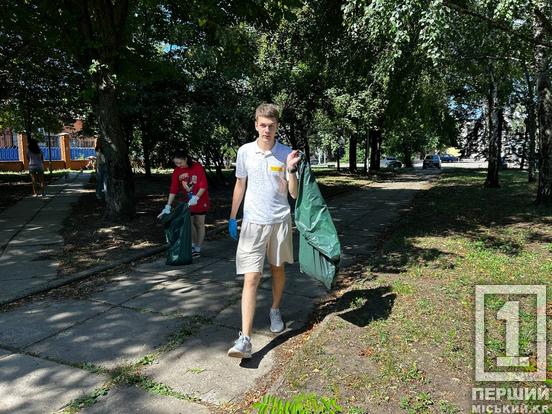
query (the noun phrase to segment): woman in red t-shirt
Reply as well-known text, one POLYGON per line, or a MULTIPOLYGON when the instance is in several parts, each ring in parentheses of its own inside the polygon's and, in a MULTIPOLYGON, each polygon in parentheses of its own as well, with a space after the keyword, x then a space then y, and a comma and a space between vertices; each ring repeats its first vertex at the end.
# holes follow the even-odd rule
POLYGON ((199 257, 205 234, 205 217, 210 205, 209 200, 207 179, 204 169, 200 163, 195 161, 183 150, 177 150, 174 155, 173 160, 176 167, 173 172, 171 181, 170 192, 167 204, 159 216, 170 213, 172 204, 180 190, 183 194, 185 199, 190 207, 192 227, 192 257, 199 257))

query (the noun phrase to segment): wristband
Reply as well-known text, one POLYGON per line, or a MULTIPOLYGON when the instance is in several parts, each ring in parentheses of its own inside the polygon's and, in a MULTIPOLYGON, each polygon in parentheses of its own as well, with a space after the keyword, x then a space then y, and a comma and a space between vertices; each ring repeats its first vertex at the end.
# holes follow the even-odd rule
POLYGON ((297 171, 297 167, 295 167, 291 169, 289 168, 287 168, 287 172, 290 173, 296 173, 297 171))

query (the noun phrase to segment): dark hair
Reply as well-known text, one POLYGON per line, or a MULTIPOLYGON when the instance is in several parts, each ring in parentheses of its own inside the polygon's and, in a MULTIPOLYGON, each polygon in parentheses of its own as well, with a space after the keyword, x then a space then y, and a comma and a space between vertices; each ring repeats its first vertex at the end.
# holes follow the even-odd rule
POLYGON ((188 154, 188 152, 182 149, 176 149, 173 155, 173 159, 176 158, 186 160, 186 163, 189 168, 192 165, 193 161, 192 157, 188 154))
POLYGON ((40 148, 37 141, 36 140, 31 138, 28 142, 28 150, 33 153, 37 154, 41 154, 42 152, 40 149, 40 148))
POLYGON ((102 146, 100 139, 101 138, 96 138, 95 145, 95 151, 103 153, 102 146))

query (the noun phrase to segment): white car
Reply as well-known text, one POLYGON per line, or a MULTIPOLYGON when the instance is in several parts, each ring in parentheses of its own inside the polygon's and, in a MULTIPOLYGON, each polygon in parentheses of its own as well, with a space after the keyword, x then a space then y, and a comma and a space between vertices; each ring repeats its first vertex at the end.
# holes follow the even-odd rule
POLYGON ((380 159, 380 168, 401 168, 402 164, 396 157, 392 156, 386 156, 380 159))

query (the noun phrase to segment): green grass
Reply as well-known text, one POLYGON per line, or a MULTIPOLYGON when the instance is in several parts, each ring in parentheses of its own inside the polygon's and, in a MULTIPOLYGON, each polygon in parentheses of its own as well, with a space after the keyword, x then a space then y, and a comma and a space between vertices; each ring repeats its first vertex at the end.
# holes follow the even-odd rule
MULTIPOLYGON (((413 208, 397 225, 379 254, 368 263, 364 272, 376 276, 373 280, 360 279, 347 289, 352 292, 389 288, 396 296, 389 316, 373 321, 362 327, 342 323, 336 316, 314 340, 309 340, 286 372, 289 388, 295 392, 323 390, 345 407, 365 407, 370 412, 377 412, 380 404, 390 412, 424 413, 429 412, 454 413, 463 412, 467 407, 461 407, 473 379, 474 343, 474 291, 477 284, 549 284, 552 271, 552 208, 533 205, 535 187, 527 183, 525 173, 510 170, 501 172, 501 189, 484 189, 485 171, 459 170, 443 174, 433 187, 416 198, 413 208), (358 358, 360 348, 364 358, 358 358), (334 378, 349 378, 340 382, 334 378)), ((487 366, 504 352, 504 321, 496 321, 496 313, 508 298, 491 296, 486 298, 487 333, 486 338, 487 366)), ((514 295, 520 302, 520 346, 522 355, 535 356, 535 331, 534 298, 514 295)), ((350 310, 357 310, 364 305, 361 297, 353 297, 348 305, 350 310)), ((552 302, 552 289, 548 289, 548 304, 552 302)), ((548 338, 552 337, 549 325, 548 338)))
MULTIPOLYGON (((28 171, 15 172, 7 171, 0 171, 0 183, 8 183, 29 182, 32 180, 28 171)), ((45 173, 46 178, 52 177, 55 179, 63 176, 73 171, 68 169, 57 170, 53 170, 51 174, 46 168, 45 173)))

